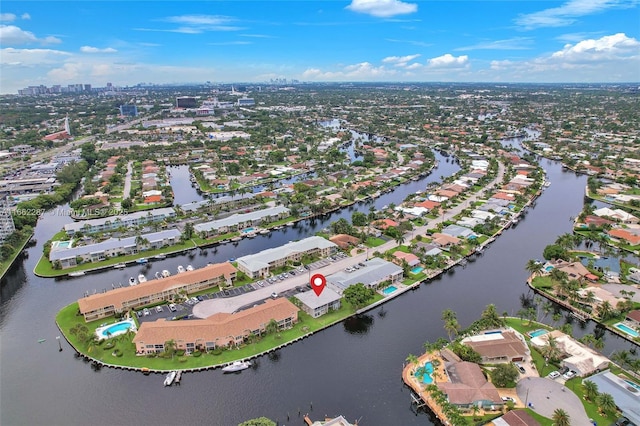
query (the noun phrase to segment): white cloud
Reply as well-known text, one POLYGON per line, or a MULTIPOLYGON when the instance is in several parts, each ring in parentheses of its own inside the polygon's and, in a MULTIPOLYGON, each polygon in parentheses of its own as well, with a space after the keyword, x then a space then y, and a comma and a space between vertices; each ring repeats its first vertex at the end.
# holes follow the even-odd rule
POLYGON ((570 62, 578 62, 605 61, 633 57, 640 58, 640 42, 634 38, 627 37, 623 32, 618 34, 602 37, 598 39, 589 39, 581 41, 573 45, 569 44, 565 45, 563 49, 552 54, 551 58, 555 60, 560 60, 570 62))
POLYGON ((3 60, 3 64, 7 64, 25 66, 34 66, 46 64, 56 64, 72 55, 71 54, 63 51, 51 49, 26 49, 4 48, 0 50, 3 60))
POLYGON ((302 73, 303 78, 309 80, 323 80, 346 81, 374 81, 381 80, 396 75, 396 70, 388 70, 381 66, 377 67, 367 61, 359 63, 345 66, 340 71, 326 71, 324 72, 317 68, 309 68, 302 73))
POLYGON ((495 60, 490 63, 491 75, 501 76, 501 81, 531 82, 614 82, 637 81, 640 67, 640 41, 620 33, 595 39, 587 39, 574 44, 566 44, 562 50, 532 59, 520 61, 506 60, 495 60))
POLYGON ((115 49, 110 47, 104 48, 100 48, 89 46, 82 46, 80 49, 81 52, 86 53, 115 53, 118 51, 115 49))
POLYGON ((61 40, 52 36, 41 38, 36 37, 32 32, 26 31, 14 25, 0 25, 0 44, 7 45, 20 45, 36 43, 43 44, 53 44, 60 43, 61 40))
POLYGON ((26 20, 30 20, 31 18, 30 14, 28 13, 24 13, 21 15, 21 19, 26 20))
POLYGON ((11 22, 15 20, 17 18, 15 14, 11 13, 0 13, 0 22, 11 22))
POLYGON ((352 0, 351 4, 346 8, 354 12, 368 14, 377 17, 385 18, 405 14, 415 13, 418 8, 417 4, 403 2, 398 0, 352 0))
POLYGON ((215 15, 184 15, 180 16, 172 16, 165 19, 166 21, 175 23, 198 26, 199 25, 220 25, 228 23, 232 21, 230 17, 215 15))
POLYGON ((453 49, 456 51, 481 50, 523 50, 530 49, 533 42, 533 39, 526 37, 513 37, 515 38, 501 40, 487 41, 464 47, 453 49))
POLYGON ((394 64, 394 66, 399 67, 403 67, 407 66, 408 62, 412 61, 420 56, 420 54, 413 54, 415 55, 397 56, 393 56, 387 57, 382 60, 383 63, 387 63, 394 64))
POLYGON ((515 23, 525 29, 532 29, 542 27, 557 27, 570 25, 576 21, 576 18, 601 12, 610 8, 631 7, 638 2, 634 0, 630 1, 624 0, 569 0, 568 2, 558 7, 547 9, 529 14, 524 14, 515 19, 515 23))
POLYGON ((456 57, 448 53, 441 56, 429 59, 428 62, 428 68, 463 68, 468 66, 468 55, 463 55, 456 57))

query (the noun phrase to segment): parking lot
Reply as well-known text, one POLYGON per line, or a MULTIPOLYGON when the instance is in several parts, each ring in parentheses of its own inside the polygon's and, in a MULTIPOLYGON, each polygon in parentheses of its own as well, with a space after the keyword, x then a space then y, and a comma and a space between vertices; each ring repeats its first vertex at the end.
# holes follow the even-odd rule
MULTIPOLYGON (((142 309, 136 312, 139 322, 155 321, 159 319, 173 320, 178 319, 191 319, 198 318, 193 315, 193 307, 200 302, 208 300, 230 298, 251 292, 263 288, 267 288, 277 283, 285 281, 293 277, 308 274, 309 271, 303 266, 296 268, 269 278, 240 286, 204 294, 189 299, 181 303, 170 304, 166 303, 155 307, 142 309), (172 305, 174 310, 170 309, 169 305, 172 305)), ((289 297, 301 292, 312 289, 309 284, 290 289, 279 293, 275 292, 278 296, 289 297)), ((317 262, 315 263, 323 265, 316 268, 322 267, 347 256, 341 253, 340 254, 317 262)), ((252 303, 241 307, 238 310, 246 309, 255 305, 256 303, 252 303)), ((262 299, 259 303, 266 299, 262 299)))

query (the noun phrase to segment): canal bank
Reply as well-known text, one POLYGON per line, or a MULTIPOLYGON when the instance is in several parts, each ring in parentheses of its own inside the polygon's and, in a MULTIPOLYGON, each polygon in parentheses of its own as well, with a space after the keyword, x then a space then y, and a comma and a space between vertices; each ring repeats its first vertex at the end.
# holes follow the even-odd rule
MULTIPOLYGON (((144 413, 144 423, 160 425, 181 423, 235 425, 249 418, 264 416, 281 420, 300 409, 320 418, 325 413, 342 413, 348 418, 361 418, 369 426, 400 424, 408 426, 438 424, 428 412, 411 410, 409 392, 398 379, 407 353, 423 353, 422 343, 447 336, 440 317, 444 307, 458 312, 458 320, 464 327, 476 319, 487 304, 494 303, 498 311, 516 314, 521 307, 520 298, 527 295, 525 261, 536 257, 561 234, 571 230, 570 218, 581 208, 586 177, 563 172, 558 164, 542 160, 553 185, 545 190, 518 225, 503 233, 479 259, 400 295, 391 302, 346 320, 300 341, 256 359, 254 367, 239 374, 223 374, 219 369, 183 375, 181 387, 164 388, 159 376, 106 368, 96 371, 72 354, 76 352, 63 340, 60 353, 55 338, 60 332, 52 319, 60 308, 79 298, 85 292, 127 279, 133 271, 111 271, 70 280, 47 280, 35 277, 30 273, 42 251, 41 244, 27 249, 31 256, 7 274, 3 283, 0 305, 1 356, 0 383, 3 392, 0 401, 0 424, 87 424, 104 425, 141 423, 132 413, 144 413)), ((184 254, 158 262, 151 267, 174 270, 180 264, 192 263, 196 268, 283 244, 315 233, 342 217, 348 219, 357 208, 366 213, 371 205, 377 208, 402 201, 408 194, 424 189, 426 184, 454 173, 456 165, 443 161, 427 180, 408 183, 397 192, 382 195, 372 203, 337 212, 326 219, 320 218, 233 245, 227 244, 190 259, 184 254)), ((37 241, 46 241, 62 227, 64 218, 49 217, 34 231, 37 241)), ((605 332, 605 353, 632 347, 624 340, 605 332)), ((592 324, 574 324, 574 336, 597 332, 592 324)))

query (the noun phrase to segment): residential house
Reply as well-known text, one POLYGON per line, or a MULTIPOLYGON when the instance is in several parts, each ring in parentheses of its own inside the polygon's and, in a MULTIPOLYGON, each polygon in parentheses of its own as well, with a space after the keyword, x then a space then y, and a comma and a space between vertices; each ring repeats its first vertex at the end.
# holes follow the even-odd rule
POLYGON ((476 364, 471 362, 462 361, 447 364, 445 367, 449 381, 445 382, 437 382, 436 384, 441 391, 447 395, 448 402, 463 409, 470 409, 474 406, 490 408, 492 406, 496 406, 500 407, 504 404, 498 391, 494 385, 486 379, 480 367, 476 364))
POLYGON ((580 376, 586 376, 596 372, 608 368, 610 360, 599 353, 558 330, 554 330, 550 332, 531 339, 531 344, 539 348, 548 345, 549 338, 553 337, 555 341, 556 346, 562 354, 561 366, 573 370, 580 376))
POLYGON ((301 303, 303 311, 312 317, 315 318, 319 317, 331 311, 340 309, 341 305, 341 295, 327 286, 318 297, 313 291, 308 291, 296 294, 294 297, 301 303))
POLYGON ((470 336, 462 339, 461 343, 475 350, 482 358, 482 363, 489 364, 527 361, 530 357, 530 352, 524 338, 518 333, 513 330, 502 330, 499 332, 494 332, 470 336))
POLYGON ((612 396, 616 405, 621 412, 623 417, 625 417, 633 423, 630 424, 640 425, 640 393, 638 384, 621 375, 617 375, 610 371, 605 371, 589 377, 590 381, 597 385, 598 392, 608 394, 612 396))
POLYGON ((469 239, 477 237, 473 230, 462 226, 452 224, 442 229, 442 233, 461 239, 469 239))
POLYGON ((334 243, 339 247, 344 250, 348 249, 352 246, 359 245, 360 239, 347 234, 338 234, 329 238, 330 241, 334 243))
POLYGON ((397 263, 402 266, 404 260, 405 261, 406 261, 409 266, 413 267, 420 264, 420 259, 415 254, 411 253, 406 253, 401 251, 397 251, 393 253, 393 257, 396 259, 396 263, 397 263))
POLYGON ((487 425, 489 426, 540 426, 540 423, 536 420, 526 411, 522 409, 509 411, 502 416, 494 420, 487 425))

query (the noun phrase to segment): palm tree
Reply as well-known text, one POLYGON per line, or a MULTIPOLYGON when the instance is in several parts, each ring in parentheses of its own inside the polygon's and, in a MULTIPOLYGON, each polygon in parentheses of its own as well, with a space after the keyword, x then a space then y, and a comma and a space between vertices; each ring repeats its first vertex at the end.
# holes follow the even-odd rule
POLYGON ((568 414, 564 409, 558 408, 553 413, 552 419, 554 423, 555 426, 569 426, 571 425, 570 418, 568 414))
POLYGON ((400 245, 404 244, 405 240, 405 238, 403 234, 400 234, 395 238, 395 242, 399 245, 400 245))
POLYGON ((584 394, 586 398, 592 402, 596 402, 595 401, 599 394, 597 384, 596 384, 590 380, 586 380, 582 383, 584 390, 584 394))
POLYGON ((452 335, 453 337, 457 336, 458 332, 459 331, 461 327, 457 319, 453 318, 454 319, 450 319, 445 322, 444 327, 448 334, 450 342, 452 339, 452 335))
POLYGON ((575 240, 573 235, 569 233, 566 233, 561 235, 556 239, 555 244, 556 244, 566 249, 571 249, 573 248, 575 244, 575 240))
POLYGON ((598 307, 597 310, 599 316, 602 321, 605 321, 610 318, 613 314, 613 308, 609 301, 604 300, 598 307))
POLYGON ((416 368, 417 370, 419 360, 417 356, 412 354, 409 354, 406 359, 406 362, 409 364, 413 364, 412 372, 415 372, 416 368))
POLYGON ((605 393, 601 393, 596 397, 596 402, 598 406, 600 411, 608 413, 613 412, 617 409, 615 402, 611 394, 605 393))
POLYGON ((267 324, 265 327, 265 330, 267 334, 271 334, 277 332, 278 328, 278 322, 273 319, 271 319, 267 324))
POLYGON ((481 314, 481 318, 487 327, 500 327, 504 325, 504 321, 498 314, 496 308, 494 304, 489 304, 481 314))
POLYGON ((543 266, 541 262, 531 259, 527 261, 527 263, 525 269, 534 277, 537 275, 541 274, 543 270, 543 266))

